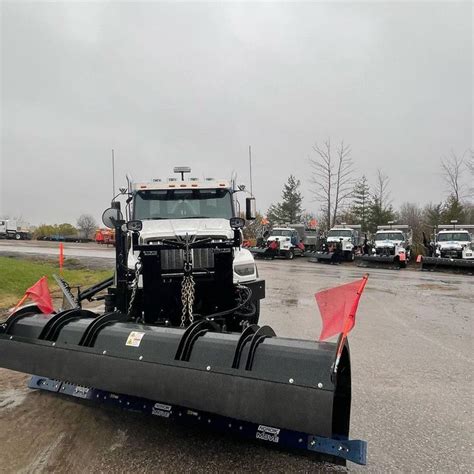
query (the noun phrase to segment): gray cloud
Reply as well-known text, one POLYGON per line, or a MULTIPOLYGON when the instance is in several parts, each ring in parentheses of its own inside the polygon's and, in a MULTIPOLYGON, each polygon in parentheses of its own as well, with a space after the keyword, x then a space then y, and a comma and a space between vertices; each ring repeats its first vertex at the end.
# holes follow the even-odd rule
POLYGON ((111 198, 110 149, 115 148, 118 183, 128 171, 136 178, 169 175, 174 164, 190 164, 198 175, 227 177, 235 169, 243 182, 248 182, 247 147, 252 144, 254 160, 254 188, 261 210, 280 197, 281 186, 291 172, 302 180, 307 210, 318 210, 318 204, 311 202, 307 160, 313 143, 329 137, 351 143, 358 171, 373 179, 377 166, 390 176, 395 205, 407 200, 421 203, 442 200, 442 185, 438 170, 438 159, 452 148, 460 153, 472 146, 473 119, 472 112, 472 3, 202 3, 38 3, 2 2, 2 126, 0 180, 0 212, 22 216, 33 223, 73 221, 84 211, 99 217, 111 198))

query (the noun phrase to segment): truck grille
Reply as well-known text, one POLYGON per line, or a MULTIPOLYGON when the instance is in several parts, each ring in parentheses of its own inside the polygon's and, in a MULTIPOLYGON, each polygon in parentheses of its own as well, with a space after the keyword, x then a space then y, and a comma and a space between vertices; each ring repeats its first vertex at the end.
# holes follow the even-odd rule
MULTIPOLYGON (((183 270, 184 264, 184 251, 179 249, 171 249, 167 250, 161 250, 161 262, 163 270, 183 270)), ((196 249, 192 249, 192 261, 194 269, 205 269, 214 268, 214 253, 212 249, 202 248, 198 248, 196 249)))

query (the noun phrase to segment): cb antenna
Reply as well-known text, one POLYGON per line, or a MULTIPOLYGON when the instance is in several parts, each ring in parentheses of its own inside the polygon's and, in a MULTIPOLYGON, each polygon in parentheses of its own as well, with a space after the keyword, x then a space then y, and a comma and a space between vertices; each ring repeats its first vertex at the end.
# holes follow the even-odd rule
POLYGON ((250 183, 250 191, 252 197, 253 195, 253 191, 252 172, 252 160, 251 145, 249 145, 249 165, 250 183))
POLYGON ((112 149, 112 185, 113 189, 112 196, 114 199, 115 195, 115 166, 114 153, 114 149, 112 149))

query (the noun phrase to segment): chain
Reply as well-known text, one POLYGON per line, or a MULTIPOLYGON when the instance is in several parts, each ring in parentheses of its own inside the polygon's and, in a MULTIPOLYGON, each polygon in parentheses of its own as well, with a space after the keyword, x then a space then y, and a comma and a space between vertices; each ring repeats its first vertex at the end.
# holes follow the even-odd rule
POLYGON ((132 283, 132 292, 127 314, 130 317, 133 306, 133 305, 138 287, 139 281, 139 277, 141 272, 142 266, 142 265, 141 261, 139 256, 135 265, 135 275, 134 279, 132 283))
POLYGON ((182 306, 181 327, 184 327, 186 322, 187 316, 189 316, 189 320, 192 325, 194 318, 193 313, 193 309, 195 293, 195 283, 192 274, 185 274, 182 281, 182 285, 181 298, 182 306))

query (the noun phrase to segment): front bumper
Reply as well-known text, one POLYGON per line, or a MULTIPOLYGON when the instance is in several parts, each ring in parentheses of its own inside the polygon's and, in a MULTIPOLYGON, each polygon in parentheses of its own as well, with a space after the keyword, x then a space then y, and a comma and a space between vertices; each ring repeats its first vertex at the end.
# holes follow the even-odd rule
POLYGON ((251 301, 255 301, 260 300, 265 298, 265 280, 261 279, 257 279, 250 282, 241 283, 241 285, 248 287, 252 292, 251 301))

